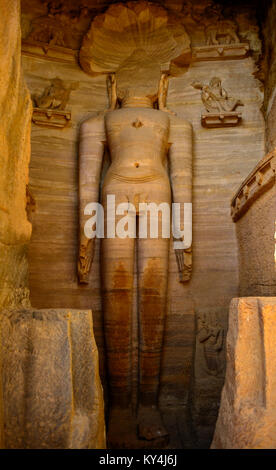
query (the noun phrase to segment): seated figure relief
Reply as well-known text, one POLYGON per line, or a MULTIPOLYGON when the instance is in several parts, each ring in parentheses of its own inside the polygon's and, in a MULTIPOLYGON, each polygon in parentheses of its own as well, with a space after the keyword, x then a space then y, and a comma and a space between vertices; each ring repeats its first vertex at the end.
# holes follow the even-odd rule
POLYGON ((58 128, 62 129, 69 126, 71 122, 71 112, 66 110, 67 105, 72 91, 78 89, 78 82, 74 82, 67 86, 60 78, 57 77, 51 80, 51 84, 44 89, 42 95, 34 95, 32 98, 34 105, 32 120, 36 125, 53 128, 58 128))
POLYGON ((238 99, 230 97, 227 91, 223 88, 221 83, 221 79, 217 77, 213 77, 207 86, 199 82, 193 82, 192 85, 195 89, 201 90, 201 98, 203 103, 205 107, 208 112, 212 113, 219 112, 217 113, 230 112, 235 111, 238 106, 243 106, 242 101, 238 99))
POLYGON ((64 82, 60 78, 56 78, 52 79, 51 84, 46 88, 41 96, 33 96, 33 100, 36 107, 40 108, 49 109, 65 110, 70 97, 71 91, 77 89, 78 83, 74 83, 67 87, 64 82))

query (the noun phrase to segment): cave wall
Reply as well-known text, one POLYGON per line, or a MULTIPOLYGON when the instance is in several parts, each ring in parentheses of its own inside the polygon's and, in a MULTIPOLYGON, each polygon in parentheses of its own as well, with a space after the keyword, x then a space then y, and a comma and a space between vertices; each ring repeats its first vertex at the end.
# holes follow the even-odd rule
POLYGON ((0 182, 0 308, 9 306, 22 305, 27 305, 29 301, 29 296, 27 284, 27 247, 31 234, 31 225, 27 219, 26 208, 26 188, 28 181, 28 168, 30 156, 31 105, 30 93, 26 87, 21 66, 20 0, 12 0, 8 3, 1 0, 0 7, 2 16, 0 28, 0 61, 2 73, 0 79, 0 149, 1 153, 0 182))
POLYGON ((252 296, 276 296, 276 235, 275 217, 276 213, 276 151, 274 150, 266 155, 253 170, 245 180, 232 202, 233 212, 233 218, 236 223, 236 231, 238 243, 239 259, 239 294, 241 297, 252 296))
POLYGON ((28 282, 28 248, 32 227, 29 219, 34 203, 29 190, 29 171, 32 106, 30 94, 25 82, 21 64, 20 0, 0 1, 1 20, 0 29, 0 61, 2 73, 0 80, 0 147, 1 155, 0 178, 0 380, 0 448, 105 448, 104 404, 99 371, 98 353, 93 334, 92 311, 68 310, 56 311, 52 309, 44 311, 31 309, 28 282))
MULTIPOLYGON (((224 374, 224 357, 222 353, 222 368, 216 376, 207 369, 204 352, 197 339, 198 317, 205 314, 211 323, 214 316, 225 334, 227 326, 227 313, 230 300, 238 294, 238 255, 235 228, 230 216, 229 201, 243 179, 264 154, 265 138, 264 118, 260 110, 263 100, 260 83, 254 74, 256 70, 255 59, 260 46, 253 13, 243 9, 238 14, 241 38, 250 42, 253 48, 253 55, 241 59, 193 62, 186 73, 170 79, 167 105, 172 110, 192 123, 194 132, 193 245, 193 273, 191 281, 185 285, 179 284, 174 251, 170 253, 168 309, 161 383, 161 402, 164 407, 174 409, 187 404, 189 399, 189 391, 192 384, 193 413, 196 426, 206 427, 206 440, 210 439, 210 422, 212 427, 215 421, 224 374), (241 99, 245 105, 242 109, 243 120, 240 126, 231 128, 206 129, 201 126, 200 117, 203 108, 199 91, 190 86, 195 80, 207 83, 214 76, 220 77, 224 88, 233 96, 241 99)), ((35 210, 32 217, 33 231, 29 252, 30 287, 32 305, 37 308, 61 308, 93 309, 95 337, 100 350, 102 375, 104 374, 104 353, 99 268, 99 250, 97 249, 88 286, 78 286, 76 271, 78 243, 78 152, 79 125, 82 121, 107 107, 106 77, 101 76, 92 78, 85 74, 76 63, 66 63, 23 53, 23 65, 26 82, 32 95, 40 95, 54 77, 59 77, 69 85, 76 81, 79 87, 71 93, 67 108, 72 114, 72 125, 63 129, 51 129, 32 125, 32 153, 30 165, 30 190, 35 202, 35 210)), ((30 11, 30 0, 23 9, 23 22, 27 36, 30 18, 43 13, 40 9, 30 11)), ((204 45, 204 33, 202 29, 195 31, 188 24, 187 29, 191 36, 192 46, 204 45)), ((179 12, 179 3, 175 6, 179 12)))
POLYGON ((264 98, 264 111, 266 123, 266 143, 267 151, 270 151, 274 149, 276 145, 276 66, 276 33, 275 29, 276 13, 276 4, 275 0, 266 3, 268 7, 265 18, 263 22, 262 34, 264 39, 263 58, 264 84, 265 93, 264 98))
POLYGON ((260 70, 263 76, 264 94, 263 110, 265 121, 265 141, 267 153, 249 173, 246 177, 232 200, 232 216, 236 226, 239 256, 239 296, 276 296, 275 228, 276 186, 276 158, 275 154, 276 140, 276 37, 275 32, 276 10, 276 1, 265 2, 266 9, 259 18, 262 19, 263 53, 260 63, 260 70))

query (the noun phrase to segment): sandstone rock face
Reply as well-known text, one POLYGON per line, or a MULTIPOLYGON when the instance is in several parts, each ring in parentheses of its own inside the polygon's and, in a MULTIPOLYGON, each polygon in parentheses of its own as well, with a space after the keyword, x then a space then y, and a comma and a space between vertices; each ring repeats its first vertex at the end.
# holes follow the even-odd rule
POLYGON ((232 201, 232 215, 233 219, 236 223, 236 231, 238 242, 239 252, 240 296, 276 296, 276 265, 275 242, 276 192, 276 150, 263 158, 245 180, 232 201))
POLYGON ((12 0, 8 3, 4 0, 0 0, 1 19, 0 30, 0 62, 1 70, 6 72, 1 74, 0 81, 0 147, 1 159, 0 184, 0 307, 18 304, 28 304, 26 247, 31 235, 31 224, 27 221, 26 208, 26 186, 28 182, 28 168, 30 153, 31 100, 24 81, 21 66, 20 29, 20 0, 12 0))
MULTIPOLYGON (((194 182, 193 191, 193 272, 191 281, 186 285, 179 284, 177 265, 172 245, 170 251, 167 319, 165 335, 160 395, 162 407, 167 410, 167 423, 171 435, 182 426, 181 412, 188 404, 188 397, 194 363, 195 325, 195 311, 199 314, 215 314, 225 330, 230 300, 238 295, 238 254, 235 231, 235 227, 230 218, 229 201, 242 181, 264 154, 264 120, 260 109, 263 97, 259 81, 254 77, 255 63, 251 56, 246 57, 244 53, 240 59, 220 57, 216 60, 193 61, 187 72, 170 78, 167 106, 179 116, 192 124, 194 144, 193 167, 194 182), (214 76, 219 77, 230 95, 240 98, 244 104, 241 125, 231 128, 208 129, 201 126, 201 114, 204 109, 199 92, 191 86, 195 79, 206 84, 214 76)), ((90 276, 90 285, 80 287, 77 282, 76 264, 78 249, 78 153, 79 129, 82 122, 108 108, 108 97, 106 89, 106 76, 91 77, 83 72, 77 63, 57 59, 23 53, 23 64, 26 82, 32 94, 40 97, 53 78, 58 77, 68 86, 76 82, 80 83, 78 89, 71 94, 66 108, 72 115, 71 126, 63 129, 49 129, 32 125, 32 154, 30 166, 30 189, 36 201, 36 209, 33 219, 33 231, 29 254, 31 303, 37 308, 71 308, 92 309, 95 335, 101 358, 101 370, 104 376, 104 363, 103 318, 100 291, 101 286, 99 244, 97 240, 95 256, 90 276)), ((197 375, 199 382, 193 393, 202 420, 211 412, 214 419, 220 394, 221 378, 201 374, 201 367, 196 356, 197 375), (204 393, 207 381, 210 393, 207 400, 204 393)), ((185 6, 183 10, 184 27, 191 39, 191 48, 204 47, 206 43, 203 25, 194 21, 185 6)), ((26 0, 22 5, 24 19, 41 16, 47 14, 46 6, 31 0, 26 0)), ((242 12, 244 26, 238 29, 242 42, 250 33, 252 50, 254 38, 258 39, 251 21, 247 21, 242 12)), ((137 380, 136 363, 133 367, 133 381, 137 380)), ((188 445, 185 436, 176 446, 188 445)), ((132 335, 137 338, 137 321, 132 335)), ((168 8, 173 8, 174 2, 166 1, 168 8)), ((213 432, 213 427, 209 427, 209 441, 213 432)), ((137 346, 133 351, 133 358, 137 355, 137 346)), ((177 12, 178 22, 181 15, 177 12)))
POLYGON ((83 69, 92 76, 101 73, 115 72, 135 50, 141 50, 155 61, 158 55, 162 71, 165 70, 169 63, 174 60, 177 65, 185 65, 191 61, 190 39, 181 23, 173 21, 168 12, 159 5, 155 5, 146 1, 122 3, 110 6, 105 13, 96 17, 83 41, 79 56, 79 60, 83 69), (112 37, 112 49, 108 39, 112 37), (105 54, 108 48, 109 53, 105 54))
POLYGON ((26 207, 32 200, 27 188, 30 147, 31 99, 23 78, 21 67, 20 0, 0 1, 1 20, 0 29, 0 62, 2 73, 0 79, 0 147, 1 159, 0 182, 0 332, 0 448, 101 448, 105 446, 103 399, 98 370, 98 355, 93 334, 91 312, 62 310, 33 311, 30 306, 27 279, 28 266, 27 259, 27 248, 31 233, 31 225, 27 217, 26 207))
POLYGON ((275 345, 276 325, 276 297, 249 297, 245 298, 233 299, 230 307, 229 328, 227 338, 227 367, 225 383, 222 394, 220 410, 212 445, 213 449, 226 448, 247 448, 276 448, 276 383, 275 379, 276 357, 275 345))
POLYGON ((263 65, 264 71, 265 89, 264 110, 266 121, 266 129, 267 151, 270 151, 274 149, 276 145, 276 68, 276 32, 274 27, 276 19, 276 3, 272 1, 267 12, 263 30, 264 46, 264 61, 263 65))
POLYGON ((3 310, 0 320, 0 337, 1 365, 0 378, 2 402, 0 407, 2 411, 1 428, 1 447, 9 449, 14 448, 105 448, 105 432, 102 390, 98 368, 98 354, 93 334, 92 316, 91 311, 65 310, 42 310, 20 309, 18 310, 3 310))
POLYGON ((191 403, 191 412, 193 424, 197 432, 197 445, 200 447, 209 447, 211 430, 215 428, 220 401, 220 394, 224 382, 225 368, 225 330, 220 322, 219 323, 215 315, 197 315, 196 343, 195 348, 195 367, 193 379, 193 393, 191 403))

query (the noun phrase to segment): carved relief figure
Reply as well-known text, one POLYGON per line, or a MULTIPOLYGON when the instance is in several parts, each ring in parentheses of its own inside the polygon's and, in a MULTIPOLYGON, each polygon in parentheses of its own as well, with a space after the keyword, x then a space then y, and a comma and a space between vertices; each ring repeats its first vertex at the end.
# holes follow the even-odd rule
POLYGON ((51 82, 50 86, 46 87, 43 93, 40 97, 35 95, 33 98, 34 104, 39 108, 50 109, 65 110, 72 90, 76 90, 79 84, 74 83, 69 86, 65 86, 64 82, 59 78, 54 78, 51 82))
POLYGON ((197 89, 201 90, 201 98, 204 105, 207 111, 211 113, 231 112, 235 110, 238 106, 243 106, 241 100, 230 97, 227 92, 222 86, 221 79, 217 77, 213 77, 210 81, 208 85, 204 85, 199 82, 193 82, 192 86, 197 89))
POLYGON ((206 41, 206 45, 228 44, 233 43, 238 43, 240 42, 239 38, 237 34, 238 27, 234 21, 230 20, 221 20, 214 24, 210 24, 205 27, 206 41))
MULTIPOLYGON (((80 283, 88 283, 90 270, 94 254, 94 239, 85 238, 84 227, 86 220, 84 209, 89 202, 98 201, 99 188, 104 150, 108 149, 110 156, 110 165, 104 177, 101 194, 101 199, 106 219, 107 195, 115 195, 117 205, 123 202, 134 208, 132 216, 134 226, 138 226, 141 215, 139 203, 152 203, 191 202, 192 174, 192 131, 190 123, 177 117, 166 108, 167 76, 161 73, 160 55, 164 52, 165 44, 160 54, 153 49, 148 30, 144 25, 144 48, 138 43, 118 67, 109 84, 110 94, 110 110, 84 122, 81 127, 79 160, 80 238, 78 273, 80 283)), ((101 262, 102 292, 110 403, 108 430, 108 440, 111 447, 133 446, 138 434, 139 439, 157 446, 156 441, 166 442, 168 433, 162 421, 158 405, 159 383, 167 299, 168 265, 170 239, 162 238, 160 229, 157 238, 119 238, 115 233, 113 238, 102 238, 101 243, 101 262), (135 251, 135 243, 137 248, 139 347, 139 375, 137 413, 132 408, 132 322, 135 251)), ((164 10, 143 2, 143 7, 128 3, 126 7, 121 4, 110 8, 130 9, 129 14, 139 22, 139 16, 145 8, 149 10, 152 26, 160 9, 164 20, 164 10), (155 19, 152 15, 153 8, 155 13, 155 19)), ((85 63, 88 68, 88 54, 85 53, 85 63)), ((112 44, 112 53, 117 53, 112 44)), ((88 49, 88 39, 84 45, 88 49)), ((139 30, 134 23, 134 30, 139 30)), ((159 216, 159 230, 161 221, 159 216)))
POLYGON ((197 336, 199 343, 201 343, 203 347, 203 352, 206 368, 207 373, 211 375, 219 375, 223 370, 224 364, 222 359, 221 354, 223 348, 224 336, 224 330, 222 326, 218 323, 216 316, 208 315, 199 315, 197 321, 197 336))
POLYGON ((228 19, 223 18, 221 6, 217 5, 213 5, 206 9, 205 27, 206 45, 215 45, 222 44, 239 43, 240 41, 237 33, 238 31, 238 26, 234 20, 228 19))
POLYGON ((80 46, 82 37, 89 25, 91 16, 88 7, 84 5, 77 10, 71 10, 62 2, 51 1, 47 5, 48 11, 48 15, 33 19, 31 26, 31 31, 27 38, 27 41, 39 42, 47 44, 49 46, 56 46, 74 49, 78 49, 80 46))

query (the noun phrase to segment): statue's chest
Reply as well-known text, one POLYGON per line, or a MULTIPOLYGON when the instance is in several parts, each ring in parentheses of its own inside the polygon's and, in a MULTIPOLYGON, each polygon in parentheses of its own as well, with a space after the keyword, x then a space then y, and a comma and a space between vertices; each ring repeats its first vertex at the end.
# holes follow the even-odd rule
POLYGON ((128 135, 132 137, 136 135, 139 139, 142 135, 146 136, 151 135, 163 138, 168 136, 169 132, 169 120, 168 116, 161 112, 156 110, 135 108, 136 109, 131 109, 119 110, 108 113, 106 117, 106 129, 108 137, 122 136, 127 137, 128 135))

